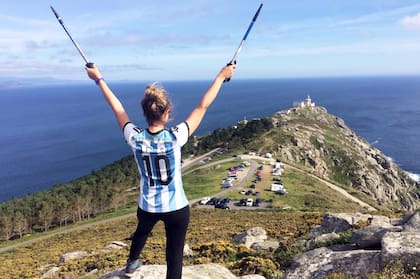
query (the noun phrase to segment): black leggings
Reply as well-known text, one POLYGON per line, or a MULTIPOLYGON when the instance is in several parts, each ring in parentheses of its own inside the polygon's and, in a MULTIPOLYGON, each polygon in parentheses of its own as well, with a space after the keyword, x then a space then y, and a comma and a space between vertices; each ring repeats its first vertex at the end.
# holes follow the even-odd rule
POLYGON ((164 222, 166 234, 166 243, 167 279, 181 279, 182 273, 183 250, 190 216, 190 210, 189 205, 176 211, 165 213, 151 213, 144 211, 139 208, 137 212, 138 224, 137 228, 134 234, 130 250, 129 259, 131 261, 138 259, 149 235, 156 223, 161 220, 164 222))

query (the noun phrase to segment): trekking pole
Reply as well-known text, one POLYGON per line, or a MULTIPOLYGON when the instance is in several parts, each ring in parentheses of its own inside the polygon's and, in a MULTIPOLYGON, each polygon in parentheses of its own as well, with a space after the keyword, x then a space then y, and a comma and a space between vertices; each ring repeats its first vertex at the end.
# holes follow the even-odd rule
MULTIPOLYGON (((231 65, 236 64, 236 60, 238 55, 242 48, 257 18, 263 5, 263 3, 261 3, 252 20, 248 28, 239 45, 239 46, 233 56, 229 63, 226 65, 231 65)), ((229 78, 224 81, 225 82, 229 82, 230 80, 230 78, 229 78)))
POLYGON ((86 56, 76 42, 72 37, 65 27, 62 19, 61 18, 52 6, 50 6, 51 9, 58 21, 61 25, 68 36, 72 42, 74 46, 75 46, 79 53, 82 57, 86 64, 86 67, 91 68, 93 68, 94 64, 94 63, 88 61, 87 57, 86 56))

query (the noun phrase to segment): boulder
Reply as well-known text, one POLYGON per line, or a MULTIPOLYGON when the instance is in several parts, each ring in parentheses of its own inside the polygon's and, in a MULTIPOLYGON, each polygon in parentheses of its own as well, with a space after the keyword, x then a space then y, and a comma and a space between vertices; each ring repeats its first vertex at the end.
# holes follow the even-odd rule
POLYGON ((48 279, 57 278, 57 277, 59 274, 59 268, 57 267, 53 267, 50 269, 39 278, 42 279, 48 279))
POLYGON ((324 247, 306 252, 295 257, 291 266, 287 271, 283 279, 301 279, 324 278, 334 273, 344 273, 350 276, 363 276, 371 272, 380 270, 381 258, 381 253, 377 251, 356 250, 335 252, 327 248, 324 247))
POLYGON ((72 252, 66 253, 60 256, 60 260, 59 261, 60 263, 64 263, 70 260, 80 259, 83 258, 89 254, 85 251, 76 251, 72 252))
POLYGON ((388 232, 398 232, 402 231, 402 227, 382 227, 374 225, 370 225, 368 226, 357 230, 352 233, 352 241, 358 248, 369 249, 381 249, 381 241, 383 236, 388 232))
POLYGON ((233 242, 236 244, 245 244, 249 249, 254 243, 258 243, 263 242, 267 239, 267 234, 265 230, 263 228, 259 227, 253 227, 255 228, 248 229, 248 230, 237 235, 233 238, 233 242))
POLYGON ((420 270, 420 235, 419 231, 409 231, 407 232, 389 232, 384 235, 382 239, 382 261, 384 265, 386 265, 398 261, 402 263, 407 266, 420 270))
MULTIPOLYGON (((205 264, 190 266, 184 266, 182 278, 185 279, 264 279, 265 277, 258 275, 247 275, 242 277, 238 277, 232 274, 226 267, 216 264, 209 263, 211 264, 205 264)), ((144 265, 137 271, 133 274, 132 279, 160 279, 165 278, 166 274, 166 265, 144 265)), ((107 274, 98 279, 126 279, 124 272, 124 268, 107 274)))
POLYGON ((113 241, 113 242, 105 247, 107 249, 111 250, 118 249, 116 250, 121 249, 128 247, 128 245, 122 242, 118 241, 113 241))
POLYGON ((262 242, 256 242, 252 244, 250 248, 254 249, 255 250, 276 250, 279 246, 279 242, 277 241, 266 241, 262 242))
POLYGON ((415 231, 420 232, 420 212, 416 212, 416 213, 412 215, 409 219, 404 225, 403 227, 404 231, 415 231))
POLYGON ((371 219, 370 220, 370 225, 385 228, 389 228, 393 226, 391 223, 391 219, 385 216, 373 215, 371 219))
POLYGON ((353 214, 342 213, 332 214, 329 213, 324 215, 320 226, 311 231, 311 236, 313 237, 322 234, 335 232, 336 233, 343 232, 348 230, 361 221, 368 222, 366 221, 372 220, 372 215, 368 214, 363 214, 359 213, 353 214))

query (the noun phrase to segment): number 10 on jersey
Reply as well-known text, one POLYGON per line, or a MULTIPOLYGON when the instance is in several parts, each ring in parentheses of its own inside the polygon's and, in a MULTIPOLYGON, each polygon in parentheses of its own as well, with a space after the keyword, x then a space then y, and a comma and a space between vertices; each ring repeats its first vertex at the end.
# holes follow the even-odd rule
POLYGON ((168 157, 164 155, 142 155, 142 159, 144 166, 144 170, 146 175, 149 179, 149 184, 152 188, 158 185, 168 186, 172 179, 170 169, 170 165, 168 157))

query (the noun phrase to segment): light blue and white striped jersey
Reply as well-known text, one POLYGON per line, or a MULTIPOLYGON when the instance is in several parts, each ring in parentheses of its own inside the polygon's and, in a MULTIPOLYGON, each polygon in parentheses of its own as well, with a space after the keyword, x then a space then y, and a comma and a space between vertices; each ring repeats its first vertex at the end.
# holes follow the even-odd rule
POLYGON ((185 195, 182 182, 181 165, 181 147, 187 142, 189 134, 189 128, 186 122, 182 122, 174 128, 169 130, 165 129, 157 133, 151 133, 146 129, 137 128, 133 123, 127 123, 124 127, 124 136, 128 144, 131 148, 134 154, 137 164, 140 176, 140 196, 138 202, 140 208, 145 211, 155 213, 163 213, 178 210, 188 205, 188 201, 185 195))

